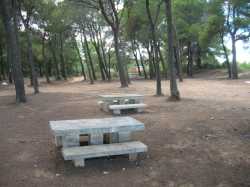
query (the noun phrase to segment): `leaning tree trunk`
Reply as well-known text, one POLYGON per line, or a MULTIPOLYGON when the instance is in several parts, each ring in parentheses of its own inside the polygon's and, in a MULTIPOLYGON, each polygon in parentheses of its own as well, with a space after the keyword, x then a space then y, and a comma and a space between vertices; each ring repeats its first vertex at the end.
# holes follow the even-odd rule
POLYGON ((83 75, 84 80, 86 80, 86 75, 84 66, 82 58, 80 52, 77 42, 74 36, 73 37, 73 42, 75 46, 75 50, 76 49, 79 60, 81 67, 82 77, 83 75))
POLYGON ((31 69, 32 85, 34 89, 34 93, 37 94, 39 93, 39 86, 38 81, 36 68, 34 62, 32 46, 32 34, 30 29, 26 26, 27 37, 28 49, 28 61, 30 65, 31 69))
POLYGON ((94 68, 93 61, 91 55, 90 49, 88 43, 87 38, 85 34, 86 33, 83 33, 84 39, 84 43, 83 45, 82 35, 81 37, 81 41, 83 49, 85 44, 88 60, 89 58, 90 69, 91 67, 92 76, 94 80, 98 80, 97 79, 94 68))
POLYGON ((152 45, 155 59, 155 63, 156 77, 156 94, 157 96, 161 96, 162 95, 161 82, 161 75, 159 62, 158 51, 158 47, 156 35, 156 31, 155 24, 151 15, 149 4, 149 0, 146 0, 146 10, 150 25, 150 30, 153 42, 152 40, 152 45))
MULTIPOLYGON (((87 67, 89 77, 90 81, 90 84, 94 84, 94 81, 93 72, 92 72, 90 67, 89 66, 90 59, 88 55, 89 55, 87 47, 88 46, 83 44, 82 35, 81 36, 81 41, 82 47, 85 57, 85 59, 87 67)), ((85 43, 87 42, 85 37, 85 43)))
POLYGON ((144 67, 144 62, 142 54, 140 48, 141 47, 137 44, 139 54, 140 58, 141 65, 143 70, 145 80, 146 79, 148 79, 148 77, 145 66, 144 67))
POLYGON ((177 85, 175 68, 174 63, 173 46, 174 48, 173 41, 173 36, 172 13, 171 0, 165 0, 166 10, 167 23, 168 39, 168 57, 170 72, 170 87, 171 95, 169 99, 172 100, 180 100, 180 94, 177 85))
POLYGON ((16 102, 18 103, 22 102, 26 102, 25 90, 24 86, 24 82, 21 63, 20 56, 20 51, 18 37, 17 24, 17 20, 16 11, 17 13, 16 6, 16 0, 12 1, 13 4, 11 4, 11 1, 7 0, 1 0, 0 3, 1 10, 3 17, 6 32, 7 38, 6 36, 7 41, 7 45, 9 46, 11 50, 8 50, 9 55, 11 58, 11 63, 13 74, 14 81, 15 85, 16 95, 16 102))
POLYGON ((227 49, 224 42, 224 37, 223 33, 220 32, 220 37, 224 53, 225 58, 226 60, 226 64, 228 72, 228 78, 231 79, 232 78, 231 67, 229 60, 228 53, 227 54, 227 49))
POLYGON ((138 72, 138 75, 141 76, 142 74, 140 68, 139 61, 138 60, 137 53, 134 43, 134 41, 131 41, 132 48, 132 52, 135 59, 136 64, 138 72))
POLYGON ((158 48, 159 55, 161 62, 161 64, 162 66, 165 79, 169 78, 168 77, 168 74, 166 66, 163 55, 162 54, 160 47, 160 46, 159 44, 157 48, 158 48))

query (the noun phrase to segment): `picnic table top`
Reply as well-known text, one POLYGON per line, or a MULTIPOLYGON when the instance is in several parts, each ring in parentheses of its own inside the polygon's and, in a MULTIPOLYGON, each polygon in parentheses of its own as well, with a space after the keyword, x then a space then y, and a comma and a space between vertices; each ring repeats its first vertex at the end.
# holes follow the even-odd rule
POLYGON ((141 122, 131 117, 112 117, 114 118, 93 119, 86 119, 72 120, 54 121, 50 121, 49 124, 53 134, 57 136, 61 136, 69 134, 84 134, 105 133, 124 132, 139 131, 144 130, 144 124, 141 122))
POLYGON ((108 99, 113 98, 111 99, 116 98, 132 98, 141 97, 145 97, 143 95, 137 94, 111 94, 109 95, 100 95, 99 97, 106 99, 108 99))

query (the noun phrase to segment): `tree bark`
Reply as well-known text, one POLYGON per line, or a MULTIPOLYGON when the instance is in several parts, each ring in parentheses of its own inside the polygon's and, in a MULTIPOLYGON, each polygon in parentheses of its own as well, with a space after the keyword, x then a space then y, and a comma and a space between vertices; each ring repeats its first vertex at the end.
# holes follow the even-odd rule
POLYGON ((237 62, 237 58, 236 54, 237 56, 236 47, 236 42, 235 35, 233 34, 231 35, 232 45, 232 57, 233 55, 232 60, 232 72, 231 70, 232 74, 232 79, 238 79, 238 71, 237 62))
POLYGON ((158 55, 159 53, 157 41, 156 35, 156 31, 155 24, 152 17, 149 5, 149 0, 146 0, 146 9, 150 25, 150 30, 153 42, 152 40, 152 44, 155 59, 155 63, 156 77, 156 94, 157 96, 161 96, 162 95, 161 82, 161 74, 160 70, 159 59, 158 55))
POLYGON ((1 43, 0 44, 0 82, 2 80, 6 80, 5 71, 4 57, 3 54, 3 47, 1 43))
POLYGON ((174 64, 174 60, 173 49, 174 45, 173 44, 173 37, 172 12, 171 0, 163 0, 165 1, 166 11, 167 24, 168 38, 168 58, 170 73, 170 89, 171 95, 169 99, 172 100, 180 100, 180 94, 177 86, 176 75, 174 64))
POLYGON ((104 18, 111 28, 113 33, 115 50, 116 57, 119 75, 120 79, 121 87, 128 87, 128 80, 126 74, 125 67, 121 57, 120 50, 119 35, 120 29, 119 24, 120 26, 120 21, 117 10, 115 4, 113 0, 109 0, 108 3, 109 3, 111 7, 110 12, 111 10, 112 14, 106 10, 104 6, 104 2, 102 0, 98 0, 98 3, 102 14, 104 18), (109 16, 111 15, 112 17, 109 16))
POLYGON ((224 54, 226 60, 226 64, 228 72, 228 78, 231 79, 232 78, 231 67, 229 60, 228 53, 227 54, 227 49, 224 42, 224 35, 221 31, 220 34, 221 43, 223 48, 224 54))
POLYGON ((180 56, 179 49, 176 47, 174 47, 174 51, 175 61, 175 65, 178 77, 179 77, 179 81, 182 82, 183 82, 182 74, 182 70, 180 69, 182 69, 180 61, 180 56))
POLYGON ((83 33, 84 39, 84 43, 83 45, 82 35, 81 37, 81 41, 83 49, 85 44, 88 59, 89 59, 90 66, 92 74, 93 79, 96 80, 97 80, 97 79, 94 68, 92 59, 91 54, 88 43, 87 38, 84 32, 83 33))
POLYGON ((131 42, 132 48, 132 52, 135 59, 136 64, 138 73, 139 76, 143 76, 142 75, 139 63, 137 55, 137 53, 134 43, 134 41, 131 42))
POLYGON ((157 48, 158 48, 159 55, 161 62, 161 64, 162 66, 165 79, 169 78, 168 77, 168 74, 166 66, 165 61, 160 48, 160 47, 159 43, 157 48))
POLYGON ((193 77, 193 53, 192 44, 189 40, 188 45, 188 59, 187 70, 187 74, 189 77, 193 77))
POLYGON ((148 55, 149 71, 149 76, 151 80, 155 77, 155 71, 152 58, 152 54, 150 50, 150 43, 147 47, 146 45, 146 48, 148 55))
POLYGON ((60 54, 61 68, 62 78, 63 76, 64 80, 67 80, 66 69, 65 64, 64 53, 64 49, 63 45, 64 47, 63 40, 63 34, 61 33, 59 34, 60 42, 60 54))
POLYGON ((84 66, 82 58, 80 52, 79 48, 77 44, 77 42, 74 36, 72 37, 73 39, 73 41, 75 48, 76 49, 79 60, 81 67, 82 77, 83 75, 84 80, 86 80, 86 75, 84 66))
POLYGON ((46 42, 45 44, 46 39, 45 38, 45 33, 42 40, 42 53, 44 64, 44 68, 46 80, 47 83, 51 83, 49 75, 49 68, 48 59, 45 53, 45 46, 46 42))
POLYGON ((11 50, 7 50, 11 58, 11 63, 13 74, 14 81, 15 85, 16 95, 16 101, 17 103, 26 102, 25 90, 24 86, 24 82, 21 63, 20 58, 20 51, 18 38, 17 23, 17 12, 16 1, 14 0, 12 2, 8 0, 1 0, 0 3, 1 10, 3 17, 6 32, 7 38, 7 46, 8 44, 11 50))
POLYGON ((121 87, 128 87, 128 83, 125 73, 126 73, 125 70, 124 65, 122 61, 120 53, 119 38, 118 34, 119 30, 115 30, 113 31, 114 35, 114 40, 115 52, 117 61, 118 69, 120 77, 121 87))
POLYGON ((56 46, 53 46, 52 42, 54 41, 50 41, 49 43, 49 47, 50 47, 54 63, 53 62, 55 69, 56 76, 55 74, 56 80, 61 80, 60 72, 59 67, 59 66, 56 53, 56 48, 55 50, 56 46))
POLYGON ((197 47, 196 54, 196 64, 198 69, 201 69, 202 68, 201 53, 201 48, 199 44, 199 42, 196 47, 197 47))
POLYGON ((141 53, 140 47, 138 45, 138 50, 140 58, 141 65, 143 69, 144 77, 146 79, 148 79, 148 76, 145 68, 144 63, 143 57, 141 53))
POLYGON ((27 38, 28 48, 28 61, 30 65, 31 69, 32 85, 34 89, 34 94, 38 94, 39 92, 39 85, 38 81, 36 68, 34 62, 32 46, 32 34, 30 28, 29 29, 26 25, 27 38))

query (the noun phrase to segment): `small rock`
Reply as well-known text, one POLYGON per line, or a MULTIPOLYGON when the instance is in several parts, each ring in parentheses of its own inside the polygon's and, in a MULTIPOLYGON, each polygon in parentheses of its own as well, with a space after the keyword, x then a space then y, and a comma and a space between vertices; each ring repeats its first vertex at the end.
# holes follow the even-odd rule
POLYGON ((57 173, 56 172, 56 177, 58 177, 62 174, 57 173))
POLYGON ((8 83, 6 82, 2 82, 3 87, 4 86, 8 86, 8 83))
POLYGON ((215 118, 214 117, 210 117, 211 120, 215 120, 215 118))
POLYGON ((125 169, 127 168, 122 168, 123 171, 127 170, 125 169))
POLYGON ((35 163, 34 166, 36 169, 38 167, 35 163))
POLYGON ((104 171, 103 174, 106 175, 110 173, 108 171, 104 171))

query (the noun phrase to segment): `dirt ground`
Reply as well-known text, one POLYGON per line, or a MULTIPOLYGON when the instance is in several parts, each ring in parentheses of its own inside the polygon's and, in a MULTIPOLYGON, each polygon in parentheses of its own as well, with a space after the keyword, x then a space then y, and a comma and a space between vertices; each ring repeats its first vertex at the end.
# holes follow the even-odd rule
MULTIPOLYGON (((87 82, 70 81, 54 83, 50 85, 41 84, 41 94, 33 96, 31 88, 27 88, 28 96, 28 103, 18 105, 14 104, 14 92, 13 87, 0 86, 0 186, 5 187, 47 186, 98 187, 133 187, 137 186, 150 187, 162 186, 167 187, 250 187, 250 84, 246 83, 249 79, 242 79, 235 81, 220 79, 205 79, 201 76, 196 76, 200 78, 186 80, 179 85, 182 99, 179 103, 167 102, 166 97, 155 97, 155 81, 136 81, 128 88, 123 89, 119 88, 119 82, 105 83, 100 82, 90 86, 87 82), (109 94, 112 93, 137 93, 145 95, 145 103, 149 106, 144 114, 128 114, 145 123, 145 131, 133 134, 133 139, 141 141, 148 145, 149 150, 147 156, 140 158, 137 163, 129 162, 127 156, 86 160, 86 168, 75 168, 70 161, 64 162, 59 151, 55 147, 48 125, 49 120, 55 120, 110 117, 112 114, 101 112, 97 104, 98 94, 109 94)), ((163 81, 163 92, 169 94, 169 81, 163 81)))

